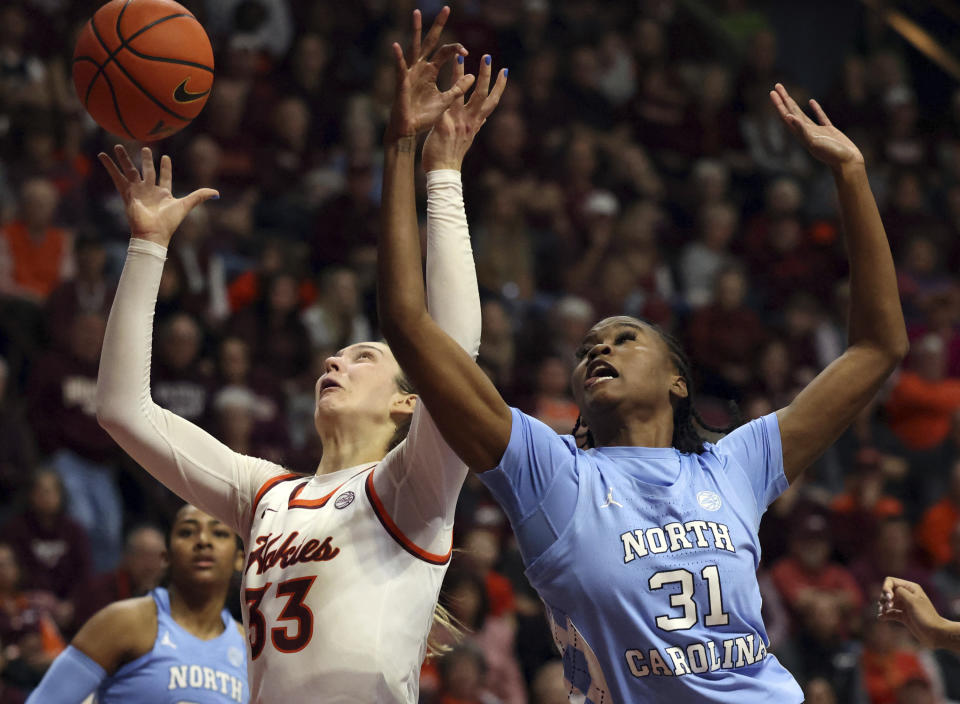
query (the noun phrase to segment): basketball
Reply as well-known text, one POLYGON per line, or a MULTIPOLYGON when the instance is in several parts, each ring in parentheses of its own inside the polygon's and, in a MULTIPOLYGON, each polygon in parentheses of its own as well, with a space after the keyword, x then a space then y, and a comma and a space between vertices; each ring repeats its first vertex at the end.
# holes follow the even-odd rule
POLYGON ((204 28, 187 9, 173 0, 112 0, 99 9, 81 31, 74 52, 72 71, 76 92, 84 107, 97 123, 112 134, 141 141, 155 141, 169 136, 189 124, 203 109, 212 87, 214 66, 212 48, 204 28))

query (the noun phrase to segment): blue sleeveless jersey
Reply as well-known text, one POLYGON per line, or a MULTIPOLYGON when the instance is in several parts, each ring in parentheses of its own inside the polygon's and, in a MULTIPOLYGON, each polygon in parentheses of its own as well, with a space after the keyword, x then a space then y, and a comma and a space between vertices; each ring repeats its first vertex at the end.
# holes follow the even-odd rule
POLYGON ((571 700, 602 704, 694 701, 791 704, 804 701, 800 686, 767 649, 769 643, 761 617, 761 599, 755 573, 761 556, 756 530, 767 505, 786 488, 778 423, 775 414, 745 424, 699 455, 681 453, 671 448, 613 447, 581 451, 570 436, 559 436, 541 422, 514 410, 511 439, 500 465, 480 476, 507 512, 518 538, 530 581, 545 602, 555 641, 561 650, 571 700))
POLYGON ((166 589, 158 588, 150 592, 157 606, 158 631, 152 651, 125 665, 103 682, 97 693, 97 704, 247 704, 249 697, 247 678, 245 641, 228 611, 223 609, 224 632, 216 638, 208 641, 200 640, 179 626, 171 616, 169 595, 166 589))

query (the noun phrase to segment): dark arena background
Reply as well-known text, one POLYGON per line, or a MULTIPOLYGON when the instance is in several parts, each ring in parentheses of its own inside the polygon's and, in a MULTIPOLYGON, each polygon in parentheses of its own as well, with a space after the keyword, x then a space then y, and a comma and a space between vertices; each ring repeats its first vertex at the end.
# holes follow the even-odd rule
MULTIPOLYGON (((911 343, 911 354, 849 430, 762 518, 759 580, 770 647, 816 704, 928 704, 960 700, 960 655, 921 647, 904 627, 875 620, 881 581, 890 573, 922 584, 944 617, 960 620, 960 5, 950 0, 769 0, 454 0, 445 38, 469 47, 468 72, 485 52, 510 71, 510 85, 464 163, 463 182, 483 304, 483 338, 478 360, 509 402, 567 434, 579 415, 568 390, 574 351, 589 326, 606 315, 630 314, 656 323, 678 336, 692 359, 701 415, 712 425, 752 419, 782 407, 845 348, 847 274, 832 178, 786 131, 767 95, 780 80, 802 105, 812 96, 862 151, 892 249, 911 343)), ((208 103, 194 123, 152 148, 173 156, 178 194, 209 185, 223 195, 193 211, 174 237, 158 300, 152 383, 156 402, 207 429, 234 450, 312 474, 321 452, 313 427, 314 385, 326 356, 345 345, 378 336, 375 283, 384 130, 394 91, 390 42, 405 42, 413 3, 405 0, 185 0, 213 41, 217 70, 208 103)), ((110 601, 146 593, 163 578, 164 533, 180 502, 122 453, 95 421, 94 400, 100 345, 129 236, 122 203, 95 155, 121 141, 132 154, 142 146, 104 133, 85 113, 69 80, 75 37, 99 5, 85 0, 2 0, 0 18, 0 703, 21 702, 86 618, 110 601)), ((472 476, 461 494, 445 602, 470 631, 453 652, 422 667, 421 702, 556 704, 567 701, 560 664, 538 598, 526 581, 509 524, 484 487, 472 476)), ((426 27, 443 3, 422 1, 426 27)))

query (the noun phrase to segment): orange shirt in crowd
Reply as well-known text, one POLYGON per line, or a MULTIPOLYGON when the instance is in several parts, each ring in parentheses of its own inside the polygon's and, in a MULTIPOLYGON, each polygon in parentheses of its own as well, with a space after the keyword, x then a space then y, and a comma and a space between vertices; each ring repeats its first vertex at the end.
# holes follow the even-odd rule
POLYGON ((72 274, 73 262, 71 238, 67 230, 50 226, 39 240, 32 239, 24 222, 14 221, 5 226, 0 232, 0 276, 15 288, 31 293, 44 300, 53 289, 72 274))
POLYGON ((924 450, 934 448, 945 440, 950 430, 952 413, 960 407, 960 379, 946 379, 939 381, 930 381, 911 371, 903 370, 886 405, 889 426, 896 436, 911 450, 924 450))
POLYGON ((928 680, 927 675, 915 654, 907 651, 897 651, 886 653, 877 653, 865 651, 862 658, 864 685, 871 704, 896 704, 898 691, 906 682, 916 679, 928 680))
MULTIPOLYGON (((879 498, 870 510, 870 513, 878 519, 882 520, 891 517, 898 517, 903 515, 903 505, 899 500, 893 497, 884 495, 879 498)), ((858 511, 860 508, 855 497, 849 493, 843 493, 834 498, 830 505, 832 511, 839 514, 846 514, 858 511)))
POLYGON ((926 555, 933 566, 940 566, 948 562, 951 557, 951 535, 960 517, 960 512, 955 504, 948 498, 944 498, 926 510, 916 530, 916 543, 926 555))

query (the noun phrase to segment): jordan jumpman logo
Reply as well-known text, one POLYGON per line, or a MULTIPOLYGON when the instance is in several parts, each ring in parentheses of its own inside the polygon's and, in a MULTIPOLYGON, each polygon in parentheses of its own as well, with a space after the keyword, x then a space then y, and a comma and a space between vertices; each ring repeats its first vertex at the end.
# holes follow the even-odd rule
POLYGON ((608 487, 607 502, 599 507, 607 507, 612 505, 617 506, 622 508, 623 506, 612 498, 612 491, 613 493, 612 487, 608 487))

